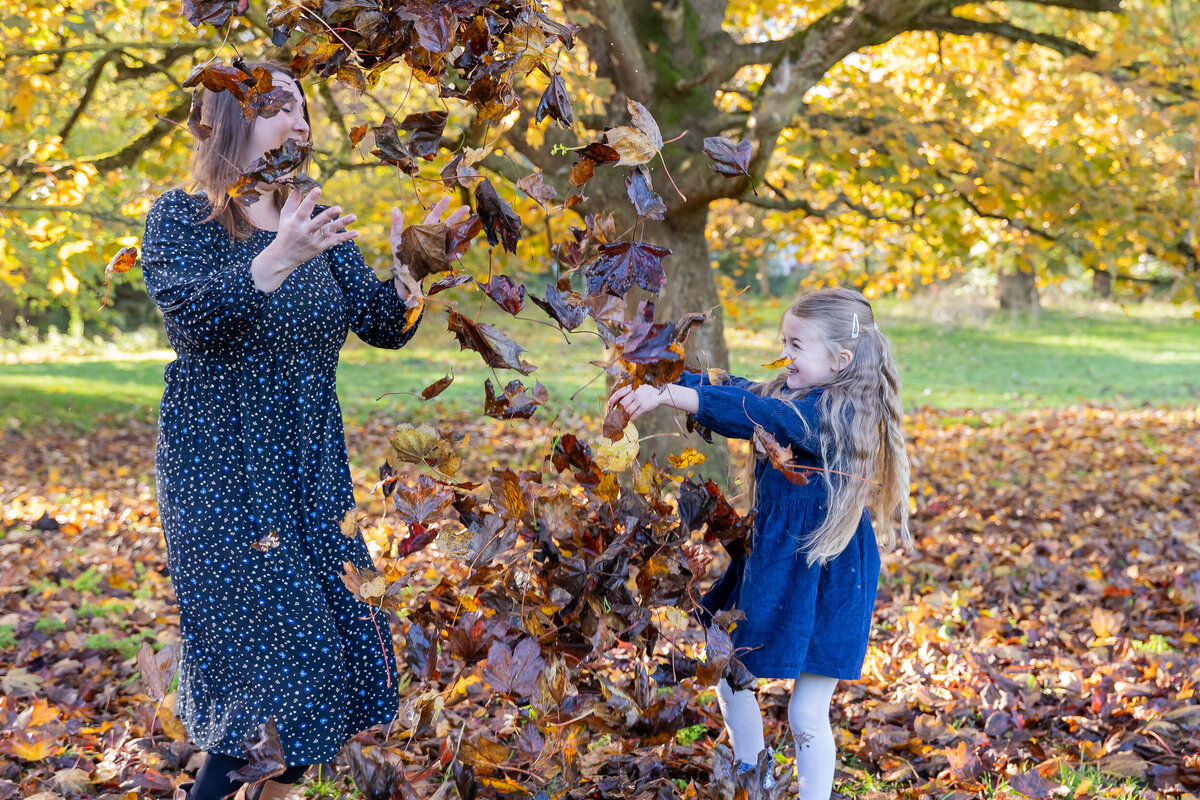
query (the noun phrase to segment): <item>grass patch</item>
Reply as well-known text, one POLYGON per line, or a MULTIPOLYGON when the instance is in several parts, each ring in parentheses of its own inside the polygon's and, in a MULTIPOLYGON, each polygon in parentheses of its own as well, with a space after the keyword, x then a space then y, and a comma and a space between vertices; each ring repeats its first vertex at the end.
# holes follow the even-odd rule
MULTIPOLYGON (((1081 404, 1126 407, 1145 404, 1179 406, 1193 405, 1200 395, 1200 324, 1190 317, 1142 307, 1135 315, 1116 311, 1045 310, 1036 324, 997 317, 954 326, 933 322, 914 304, 878 302, 880 324, 892 343, 902 374, 906 407, 973 411, 947 421, 979 428, 997 424, 987 410, 1007 411, 1081 404)), ((162 392, 162 368, 172 357, 170 351, 145 349, 124 354, 106 351, 53 358, 39 350, 30 361, 14 350, 0 367, 0 424, 13 428, 52 426, 84 433, 100 425, 118 425, 127 420, 153 421, 162 392)), ((375 417, 416 421, 443 421, 480 414, 485 377, 498 387, 519 376, 511 371, 492 372, 473 351, 460 351, 439 314, 433 314, 409 346, 398 352, 370 348, 352 337, 343 351, 338 376, 339 397, 349 425, 375 417), (426 402, 414 397, 428 384, 452 372, 457 379, 438 399, 426 402)), ((514 319, 487 306, 479 319, 496 324, 529 351, 525 358, 541 367, 524 381, 542 380, 551 393, 550 413, 591 415, 601 411, 603 380, 588 384, 600 371, 588 362, 604 358, 598 337, 583 331, 567 342, 554 328, 514 319)), ((784 303, 774 300, 742 301, 739 318, 726 327, 735 372, 758 380, 769 376, 760 365, 777 357, 776 331, 784 303)), ((153 342, 153 336, 134 337, 132 343, 153 342)), ((527 316, 540 320, 540 310, 531 306, 527 316)))

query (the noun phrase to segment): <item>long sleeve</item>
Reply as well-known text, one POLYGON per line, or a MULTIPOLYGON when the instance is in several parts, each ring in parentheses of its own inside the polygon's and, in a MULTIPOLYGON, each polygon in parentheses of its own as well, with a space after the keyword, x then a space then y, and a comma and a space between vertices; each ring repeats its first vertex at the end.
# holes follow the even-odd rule
POLYGON ((350 328, 366 343, 379 348, 399 349, 409 341, 419 326, 420 319, 408 331, 404 331, 406 308, 405 302, 399 297, 392 281, 380 281, 371 268, 367 266, 355 241, 346 241, 327 251, 330 268, 347 301, 350 328))
POLYGON ((218 349, 241 339, 262 314, 269 295, 255 287, 248 263, 223 263, 220 257, 223 229, 215 222, 202 222, 209 208, 204 198, 194 198, 177 189, 160 196, 148 213, 142 244, 141 266, 147 291, 176 335, 198 352, 218 349))
MULTIPOLYGON (((703 372, 696 372, 684 371, 674 383, 687 388, 697 389, 703 386, 708 386, 712 385, 709 379, 707 371, 703 372)), ((739 388, 745 389, 752 385, 753 382, 741 377, 729 375, 730 385, 739 388)))
POLYGON ((699 397, 699 407, 695 416, 700 423, 711 430, 729 438, 749 439, 753 437, 755 424, 760 425, 780 443, 819 456, 821 451, 820 442, 820 413, 817 406, 821 392, 812 392, 793 403, 773 398, 760 397, 739 386, 722 386, 703 385, 695 387, 699 397))

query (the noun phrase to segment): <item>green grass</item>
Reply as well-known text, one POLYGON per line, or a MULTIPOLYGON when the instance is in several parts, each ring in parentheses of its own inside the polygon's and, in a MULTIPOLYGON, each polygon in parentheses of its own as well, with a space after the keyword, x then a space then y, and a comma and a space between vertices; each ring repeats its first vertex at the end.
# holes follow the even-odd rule
MULTIPOLYGON (((1185 406, 1200 399, 1200 323, 1177 308, 1147 305, 1130 311, 1046 310, 1037 323, 1008 321, 999 317, 953 326, 929 321, 914 303, 878 303, 881 326, 891 341, 903 376, 906 409, 1011 410, 1084 404, 1129 407, 1144 404, 1185 406)), ((119 424, 122 419, 153 420, 162 391, 162 370, 171 352, 145 349, 146 335, 134 335, 135 352, 115 353, 111 344, 96 352, 47 357, 46 348, 8 348, 0 372, 0 425, 11 427, 59 426, 84 433, 99 424, 119 424)), ((349 424, 374 418, 438 421, 474 415, 482 408, 484 377, 501 386, 519 375, 511 371, 491 372, 473 351, 461 351, 436 312, 409 346, 400 351, 377 350, 352 339, 343 352, 338 378, 340 399, 349 424), (457 380, 438 399, 426 402, 405 393, 377 398, 391 392, 418 392, 452 370, 457 380)), ((530 351, 525 358, 541 367, 524 381, 541 380, 550 391, 552 412, 593 414, 601 409, 603 380, 585 385, 600 372, 588 362, 604 357, 597 336, 585 332, 574 335, 570 343, 549 327, 510 318, 489 306, 480 319, 493 322, 530 351)), ((755 379, 769 374, 760 365, 777 357, 776 332, 783 304, 777 301, 742 302, 740 319, 726 323, 734 371, 755 379)), ((542 312, 530 303, 524 315, 541 320, 542 312)), ((986 417, 976 416, 977 425, 987 425, 986 417)))

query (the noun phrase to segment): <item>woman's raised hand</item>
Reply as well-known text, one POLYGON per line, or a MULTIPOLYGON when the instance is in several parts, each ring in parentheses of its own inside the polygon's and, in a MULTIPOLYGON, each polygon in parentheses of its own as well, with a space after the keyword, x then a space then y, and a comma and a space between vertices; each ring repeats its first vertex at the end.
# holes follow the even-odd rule
POLYGON ((345 227, 356 220, 356 214, 341 215, 341 206, 331 206, 315 216, 311 215, 322 190, 318 187, 304 194, 295 189, 291 190, 280 212, 278 231, 275 240, 252 262, 251 271, 256 285, 263 291, 273 291, 298 267, 328 249, 358 236, 358 232, 345 227))
MULTIPOLYGON (((410 296, 422 296, 423 292, 420 282, 412 274, 408 265, 395 258, 393 269, 393 277, 397 292, 402 299, 406 299, 410 296)), ((393 207, 392 212, 392 220, 390 240, 391 249, 394 255, 399 252, 404 228, 403 215, 399 208, 393 207)), ((431 209, 423 221, 423 225, 430 225, 441 221, 441 217, 450 204, 451 198, 447 195, 437 202, 431 209)), ((453 212, 443 221, 448 226, 456 224, 466 218, 471 210, 466 206, 461 206, 453 212)))

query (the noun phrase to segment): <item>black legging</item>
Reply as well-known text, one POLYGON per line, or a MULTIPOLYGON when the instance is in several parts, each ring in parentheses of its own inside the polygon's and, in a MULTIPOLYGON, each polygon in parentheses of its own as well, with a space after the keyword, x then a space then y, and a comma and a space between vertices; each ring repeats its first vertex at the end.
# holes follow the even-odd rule
MULTIPOLYGON (((197 774, 195 782, 188 791, 188 800, 221 800, 233 794, 242 786, 242 782, 230 780, 227 774, 246 765, 248 761, 221 754, 209 752, 197 774)), ((282 774, 270 779, 279 783, 290 784, 298 782, 308 768, 307 764, 287 768, 282 774)))

